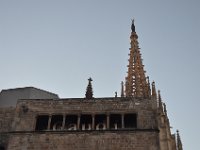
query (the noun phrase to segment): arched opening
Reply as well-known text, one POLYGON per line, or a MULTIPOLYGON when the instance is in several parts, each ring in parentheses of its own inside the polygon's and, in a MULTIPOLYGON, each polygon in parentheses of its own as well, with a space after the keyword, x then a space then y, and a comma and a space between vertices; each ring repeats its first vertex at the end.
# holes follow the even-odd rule
POLYGON ((124 119, 124 124, 125 128, 134 129, 132 128, 137 128, 137 115, 135 114, 125 114, 124 119))
POLYGON ((81 115, 80 124, 80 129, 83 130, 91 130, 92 126, 92 116, 90 115, 81 115))
POLYGON ((62 130, 62 128, 63 116, 61 115, 53 115, 51 121, 50 129, 53 130, 62 130))
POLYGON ((77 124, 78 116, 76 115, 68 115, 66 116, 65 125, 65 129, 68 130, 77 130, 77 124))
POLYGON ((48 122, 49 116, 45 115, 42 115, 37 117, 36 126, 35 130, 47 130, 48 128, 48 122))
POLYGON ((106 128, 106 115, 102 114, 99 114, 95 116, 95 124, 96 130, 105 130, 106 128))
POLYGON ((121 115, 119 114, 111 114, 110 117, 110 129, 116 129, 114 130, 120 129, 122 125, 121 124, 122 120, 121 122, 121 115))
POLYGON ((0 145, 0 150, 5 150, 5 147, 2 145, 0 145))

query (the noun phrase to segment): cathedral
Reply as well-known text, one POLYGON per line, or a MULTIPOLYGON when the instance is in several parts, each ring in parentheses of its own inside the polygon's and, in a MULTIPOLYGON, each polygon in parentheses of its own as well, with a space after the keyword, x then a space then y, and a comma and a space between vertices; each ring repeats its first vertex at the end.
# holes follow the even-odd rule
POLYGON ((92 78, 88 79, 85 96, 82 98, 59 98, 56 94, 32 87, 19 88, 15 89, 2 90, 0 94, 0 150, 182 150, 182 144, 179 132, 172 134, 170 128, 170 124, 165 103, 162 100, 160 91, 156 89, 155 82, 150 83, 149 78, 145 73, 144 67, 138 42, 138 36, 135 29, 134 20, 131 25, 130 45, 130 49, 127 75, 124 82, 121 82, 121 92, 120 96, 115 95, 115 97, 95 98, 93 94, 92 82, 92 78), (3 105, 9 101, 13 101, 12 105, 3 105))

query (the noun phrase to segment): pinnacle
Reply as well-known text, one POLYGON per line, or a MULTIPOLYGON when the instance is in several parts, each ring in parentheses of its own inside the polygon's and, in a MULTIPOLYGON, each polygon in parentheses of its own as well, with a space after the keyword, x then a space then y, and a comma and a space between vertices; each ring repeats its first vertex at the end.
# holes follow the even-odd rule
POLYGON ((177 150, 183 150, 182 145, 181 138, 180 137, 179 130, 177 130, 177 150))
POLYGON ((86 99, 92 99, 93 97, 93 91, 91 82, 93 81, 91 77, 88 79, 88 85, 86 90, 86 94, 85 95, 86 99))

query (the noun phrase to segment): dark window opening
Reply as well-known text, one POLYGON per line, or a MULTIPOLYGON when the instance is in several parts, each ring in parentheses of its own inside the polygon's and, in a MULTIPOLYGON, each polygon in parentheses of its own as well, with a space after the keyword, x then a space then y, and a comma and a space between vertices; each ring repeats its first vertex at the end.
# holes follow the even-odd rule
POLYGON ((121 115, 119 114, 111 114, 110 117, 110 129, 118 129, 122 127, 121 122, 122 122, 121 117, 121 115))
POLYGON ((83 130, 91 130, 92 128, 92 116, 90 115, 82 115, 80 121, 80 129, 83 130))
POLYGON ((124 117, 124 124, 125 128, 137 128, 137 115, 135 114, 125 114, 124 117))
POLYGON ((36 128, 34 129, 39 130, 47 130, 48 128, 48 122, 49 116, 45 115, 41 116, 38 116, 36 122, 36 128))
POLYGON ((61 115, 53 115, 51 119, 51 123, 50 128, 52 130, 61 130, 62 128, 63 116, 61 115))
POLYGON ((5 147, 1 145, 0 148, 0 150, 5 150, 5 147))
POLYGON ((67 115, 66 118, 65 125, 65 129, 68 130, 77 130, 77 121, 78 117, 75 115, 67 115))
POLYGON ((105 130, 106 128, 106 115, 100 114, 102 115, 96 115, 95 118, 95 126, 96 130, 105 130))

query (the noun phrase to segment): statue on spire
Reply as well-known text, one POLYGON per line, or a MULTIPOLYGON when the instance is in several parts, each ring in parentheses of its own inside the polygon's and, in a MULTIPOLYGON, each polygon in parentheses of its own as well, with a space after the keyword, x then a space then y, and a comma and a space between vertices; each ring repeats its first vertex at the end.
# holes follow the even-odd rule
POLYGON ((86 99, 92 99, 93 97, 93 93, 92 86, 91 82, 93 81, 91 77, 88 79, 88 85, 86 90, 86 94, 85 95, 86 99))
POLYGON ((135 31, 134 19, 132 19, 132 25, 131 26, 132 32, 136 32, 135 31))

